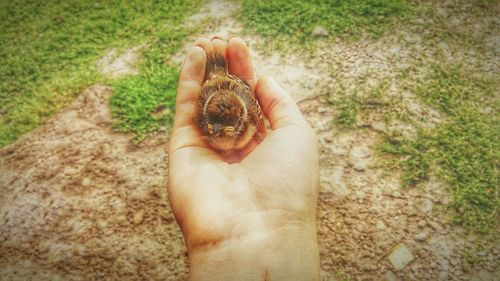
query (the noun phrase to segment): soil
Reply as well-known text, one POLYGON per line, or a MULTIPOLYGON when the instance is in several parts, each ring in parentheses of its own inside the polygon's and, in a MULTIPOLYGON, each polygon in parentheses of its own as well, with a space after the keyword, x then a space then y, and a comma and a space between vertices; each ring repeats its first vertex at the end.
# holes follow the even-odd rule
MULTIPOLYGON (((85 90, 72 106, 60 112, 42 126, 25 135, 15 143, 0 150, 0 275, 2 280, 185 280, 187 276, 187 257, 181 234, 169 207, 166 190, 168 137, 164 132, 154 135, 137 145, 132 143, 130 135, 114 132, 107 101, 112 89, 105 85, 94 85, 85 90)), ((452 224, 445 211, 451 200, 449 188, 434 178, 420 188, 401 189, 400 171, 388 171, 379 165, 380 155, 373 149, 387 129, 414 130, 384 123, 376 112, 360 119, 355 129, 342 131, 332 120, 338 113, 328 102, 338 86, 350 89, 361 76, 375 84, 393 79, 400 70, 412 64, 445 45, 430 47, 422 43, 421 35, 412 30, 402 30, 376 40, 364 40, 354 43, 337 42, 323 47, 306 59, 300 55, 277 53, 262 53, 253 48, 255 68, 258 75, 271 75, 293 96, 320 139, 321 189, 318 206, 318 230, 322 280, 495 280, 500 274, 500 244, 492 237, 469 234, 459 226, 452 224)), ((217 14, 218 5, 236 10, 237 6, 213 1, 191 20, 208 20, 207 34, 225 35, 243 32, 230 13, 217 14)), ((498 38, 485 34, 488 49, 482 54, 467 55, 467 50, 457 51, 455 44, 448 46, 448 50, 465 61, 484 62, 485 71, 498 71, 498 38)), ((404 105, 428 124, 443 122, 439 114, 421 104, 408 92, 404 105)), ((172 60, 180 62, 194 38, 188 38, 186 45, 172 60)), ((442 4, 439 8, 443 16, 452 17, 454 9, 442 4)), ((244 36, 251 47, 263 42, 256 36, 244 36)), ((121 66, 118 72, 109 72, 113 78, 124 73, 133 73, 121 66)), ((395 81, 388 91, 401 94, 400 86, 395 81)))

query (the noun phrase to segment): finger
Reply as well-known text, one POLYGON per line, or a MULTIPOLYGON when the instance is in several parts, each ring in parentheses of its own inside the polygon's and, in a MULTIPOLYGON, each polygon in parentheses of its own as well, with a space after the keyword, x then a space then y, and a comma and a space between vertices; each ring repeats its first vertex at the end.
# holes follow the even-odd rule
POLYGON ((221 55, 225 58, 226 58, 226 54, 228 43, 225 39, 224 41, 221 37, 214 36, 211 41, 212 43, 213 51, 221 55))
POLYGON ((174 124, 173 131, 174 131, 184 126, 192 124, 192 120, 195 115, 198 100, 203 80, 206 57, 205 53, 201 47, 193 46, 189 52, 180 73, 176 99, 176 111, 174 119, 174 124))
POLYGON ((168 150, 169 156, 174 154, 174 152, 178 151, 184 148, 194 148, 192 147, 201 148, 205 148, 210 150, 207 143, 203 139, 195 126, 184 126, 174 131, 169 141, 168 150))
POLYGON ((261 77, 257 83, 255 91, 256 98, 257 98, 264 114, 269 119, 272 129, 274 130, 284 126, 293 125, 297 125, 302 126, 306 124, 306 122, 298 107, 291 97, 270 77, 261 77))
POLYGON ((202 48, 205 52, 207 54, 211 53, 213 50, 212 43, 209 37, 203 36, 201 37, 200 37, 195 41, 194 46, 198 46, 202 48))
POLYGON ((248 48, 245 42, 239 37, 233 37, 229 40, 227 52, 228 64, 229 72, 248 82, 252 89, 256 88, 255 87, 255 83, 253 67, 252 59, 248 48))

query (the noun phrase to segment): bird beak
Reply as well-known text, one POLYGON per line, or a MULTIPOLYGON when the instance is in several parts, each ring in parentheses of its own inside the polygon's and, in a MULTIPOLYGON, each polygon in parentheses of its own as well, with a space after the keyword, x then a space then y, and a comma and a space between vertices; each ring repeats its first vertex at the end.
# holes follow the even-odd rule
POLYGON ((221 124, 215 123, 217 124, 213 124, 213 131, 214 135, 218 136, 219 135, 222 133, 222 128, 221 124))

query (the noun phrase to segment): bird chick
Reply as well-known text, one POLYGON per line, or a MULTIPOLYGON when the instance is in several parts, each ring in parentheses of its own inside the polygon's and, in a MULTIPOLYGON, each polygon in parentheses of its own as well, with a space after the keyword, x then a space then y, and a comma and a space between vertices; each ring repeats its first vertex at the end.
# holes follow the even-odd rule
POLYGON ((262 113, 259 105, 253 95, 248 83, 236 76, 228 73, 227 62, 223 55, 215 53, 207 54, 207 61, 205 71, 205 80, 202 86, 198 106, 198 111, 194 121, 203 134, 206 141, 213 148, 220 151, 237 150, 243 148, 253 137, 262 121, 262 113))

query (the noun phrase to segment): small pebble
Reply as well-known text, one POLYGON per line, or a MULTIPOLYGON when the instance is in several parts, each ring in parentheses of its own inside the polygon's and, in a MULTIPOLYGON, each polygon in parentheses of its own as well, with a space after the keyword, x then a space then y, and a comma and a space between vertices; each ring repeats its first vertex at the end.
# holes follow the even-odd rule
POLYGON ((408 248, 404 243, 401 243, 396 246, 388 256, 389 260, 393 266, 396 270, 400 270, 407 266, 410 262, 414 260, 414 257, 411 252, 408 248))
POLYGON ((486 256, 487 255, 486 251, 480 251, 476 253, 478 254, 476 255, 481 256, 486 256))
POLYGON ((324 28, 320 26, 316 26, 312 32, 312 35, 316 37, 325 37, 329 35, 328 31, 324 28))
POLYGON ((321 113, 326 113, 328 110, 328 108, 324 107, 319 107, 318 109, 318 113, 323 114, 321 113))
POLYGON ((391 271, 387 271, 385 275, 387 281, 399 281, 400 279, 391 271))
POLYGON ((379 221, 376 222, 376 225, 377 229, 382 230, 386 228, 385 224, 383 223, 385 222, 383 222, 379 220, 379 221))
POLYGON ((145 213, 146 212, 142 209, 138 211, 133 215, 133 223, 137 225, 138 224, 142 223, 144 219, 145 213))
POLYGON ((371 124, 371 126, 375 131, 380 132, 385 132, 387 129, 387 127, 385 123, 383 122, 376 121, 371 124))
POLYGON ((427 223, 430 227, 437 231, 438 230, 441 228, 439 224, 436 222, 429 220, 428 219, 427 223))
POLYGON ((63 173, 64 171, 64 174, 69 176, 74 175, 78 173, 78 169, 71 167, 65 167, 63 173))
POLYGON ((354 169, 355 170, 359 172, 361 172, 365 171, 366 167, 367 166, 363 163, 358 163, 360 162, 356 163, 355 163, 353 167, 354 169))
POLYGON ((90 179, 88 178, 84 178, 81 183, 81 184, 83 187, 87 187, 90 183, 90 179))
POLYGON ((415 234, 415 240, 418 241, 422 242, 423 241, 427 240, 428 236, 428 233, 424 231, 420 233, 419 232, 416 236, 415 234))
POLYGON ((366 196, 365 192, 364 192, 360 190, 359 190, 355 192, 355 195, 358 200, 363 200, 366 196))
POLYGON ((424 199, 421 204, 420 207, 420 211, 427 214, 431 212, 433 208, 433 204, 432 200, 428 199, 424 199))
POLYGON ((448 278, 448 272, 444 271, 442 271, 439 275, 439 280, 442 281, 446 281, 448 278))
POLYGON ((392 196, 397 197, 401 197, 402 196, 400 192, 396 190, 397 191, 393 191, 392 194, 392 196))
POLYGON ((422 228, 426 226, 427 224, 425 220, 422 220, 418 222, 417 225, 419 228, 422 228))

